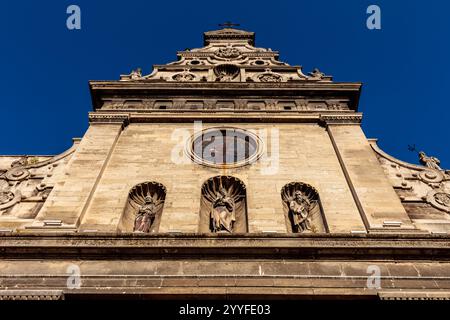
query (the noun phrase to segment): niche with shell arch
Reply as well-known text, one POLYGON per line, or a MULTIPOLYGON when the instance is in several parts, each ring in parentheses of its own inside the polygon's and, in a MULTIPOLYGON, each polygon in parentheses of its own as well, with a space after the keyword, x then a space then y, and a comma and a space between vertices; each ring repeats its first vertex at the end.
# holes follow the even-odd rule
POLYGON ((283 210, 286 222, 288 233, 325 233, 329 231, 324 216, 319 194, 315 188, 308 184, 300 182, 292 182, 285 185, 281 190, 281 196, 283 204, 283 210))
POLYGON ((199 233, 248 233, 247 213, 246 190, 245 184, 237 178, 230 176, 216 176, 209 179, 202 185, 201 192, 201 197, 199 227, 199 233))
POLYGON ((154 233, 158 232, 165 199, 167 192, 165 186, 157 182, 152 181, 150 182, 144 182, 136 185, 129 190, 128 198, 122 218, 119 224, 119 230, 122 232, 133 232, 154 233), (138 223, 136 223, 138 217, 138 223))

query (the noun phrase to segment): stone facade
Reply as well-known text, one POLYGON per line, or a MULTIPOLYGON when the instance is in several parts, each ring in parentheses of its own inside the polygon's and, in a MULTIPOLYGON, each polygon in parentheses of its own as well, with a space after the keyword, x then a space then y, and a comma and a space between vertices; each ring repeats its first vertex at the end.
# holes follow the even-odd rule
POLYGON ((178 52, 177 62, 155 66, 151 74, 144 76, 139 68, 115 81, 90 81, 94 111, 89 114, 90 126, 83 138, 59 156, 0 157, 0 225, 1 251, 0 298, 70 298, 76 296, 129 294, 133 295, 185 297, 210 295, 220 297, 280 297, 287 294, 293 297, 368 297, 385 299, 406 298, 450 298, 450 175, 437 165, 435 158, 420 156, 425 166, 405 163, 386 154, 364 135, 360 126, 362 114, 357 111, 361 83, 340 83, 316 69, 305 75, 301 68, 278 61, 278 51, 254 47, 254 33, 230 28, 204 33, 204 47, 178 52), (76 268, 79 285, 74 288, 69 285, 70 268, 76 268), (380 272, 381 283, 374 286, 368 284, 374 268, 380 272), (222 130, 235 134, 229 144, 226 136, 206 137, 222 130), (238 142, 248 153, 242 155, 238 142), (198 140, 202 153, 196 152, 198 140))

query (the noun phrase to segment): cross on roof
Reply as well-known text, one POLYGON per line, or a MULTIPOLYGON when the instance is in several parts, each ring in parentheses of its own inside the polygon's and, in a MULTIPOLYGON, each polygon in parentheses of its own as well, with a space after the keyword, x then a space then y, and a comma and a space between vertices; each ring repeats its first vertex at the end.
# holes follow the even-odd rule
POLYGON ((240 26, 240 24, 236 24, 229 21, 224 22, 226 23, 220 24, 218 25, 220 26, 227 27, 240 26))

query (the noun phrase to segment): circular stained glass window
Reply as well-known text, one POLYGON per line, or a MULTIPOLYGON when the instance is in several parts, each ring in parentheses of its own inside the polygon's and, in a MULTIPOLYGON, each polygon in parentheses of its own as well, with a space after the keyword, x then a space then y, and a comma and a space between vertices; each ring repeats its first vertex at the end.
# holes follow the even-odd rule
POLYGON ((251 132, 236 128, 212 128, 203 131, 193 137, 190 143, 190 154, 193 160, 199 163, 211 166, 222 167, 234 167, 244 165, 256 160, 261 155, 261 144, 258 137, 251 132))

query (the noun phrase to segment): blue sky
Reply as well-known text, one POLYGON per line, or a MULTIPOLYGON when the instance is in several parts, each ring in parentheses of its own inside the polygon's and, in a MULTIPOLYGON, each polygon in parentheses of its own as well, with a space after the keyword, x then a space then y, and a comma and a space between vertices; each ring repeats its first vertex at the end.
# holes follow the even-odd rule
POLYGON ((450 117, 448 92, 450 87, 450 2, 442 0, 414 1, 399 0, 381 1, 348 0, 344 1, 290 0, 266 1, 146 1, 142 0, 112 1, 101 0, 35 1, 5 1, 0 12, 1 57, 0 62, 2 75, 0 81, 2 123, 1 127, 0 154, 58 154, 70 146, 72 137, 81 137, 88 126, 87 113, 92 109, 88 88, 88 80, 115 80, 133 68, 142 67, 145 74, 149 73, 152 65, 173 61, 177 50, 202 46, 202 32, 219 28, 217 24, 229 20, 242 24, 240 28, 256 32, 257 46, 280 50, 280 59, 293 65, 301 65, 306 73, 316 67, 333 76, 336 81, 360 81, 364 84, 359 109, 364 113, 363 128, 368 138, 377 137, 383 150, 398 158, 416 163, 417 155, 408 151, 407 144, 414 144, 428 153, 440 158, 444 167, 450 167, 450 155, 448 125, 450 117), (66 8, 72 4, 79 5, 82 13, 81 30, 71 31, 66 28, 66 8), (366 28, 366 9, 372 3, 381 7, 382 29, 373 31, 366 28))

